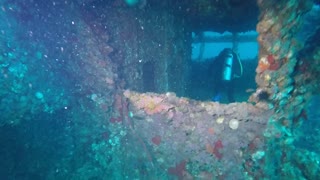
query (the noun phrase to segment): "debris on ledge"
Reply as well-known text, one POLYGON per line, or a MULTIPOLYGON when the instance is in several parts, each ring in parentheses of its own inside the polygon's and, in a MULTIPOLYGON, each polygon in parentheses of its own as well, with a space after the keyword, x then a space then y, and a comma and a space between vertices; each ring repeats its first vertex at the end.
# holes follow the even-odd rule
POLYGON ((131 132, 139 136, 149 149, 151 155, 154 166, 163 168, 169 175, 178 176, 178 178, 196 177, 209 176, 215 178, 228 178, 231 173, 233 177, 238 176, 243 176, 243 166, 248 174, 253 170, 257 171, 258 167, 263 164, 263 157, 265 145, 263 133, 272 110, 259 108, 249 103, 243 103, 221 104, 213 102, 202 102, 178 97, 173 93, 160 94, 150 93, 139 93, 126 90, 123 95, 130 100, 128 106, 129 111, 127 119, 129 122, 131 132))

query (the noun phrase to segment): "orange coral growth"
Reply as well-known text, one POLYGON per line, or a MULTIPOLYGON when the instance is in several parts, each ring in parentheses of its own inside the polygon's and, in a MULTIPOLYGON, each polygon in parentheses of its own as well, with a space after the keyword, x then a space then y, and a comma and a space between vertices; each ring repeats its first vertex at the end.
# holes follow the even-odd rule
POLYGON ((212 145, 209 143, 207 143, 206 146, 206 151, 211 154, 215 153, 214 152, 214 149, 212 145))
POLYGON ((208 127, 208 132, 211 136, 212 135, 214 134, 214 129, 211 127, 209 129, 208 127))
POLYGON ((259 61, 257 69, 257 73, 261 73, 265 71, 266 70, 276 70, 280 68, 281 64, 280 62, 275 59, 274 55, 270 54, 266 56, 261 58, 259 61))
POLYGON ((143 109, 146 113, 150 115, 163 112, 167 112, 172 106, 169 105, 163 102, 163 100, 161 97, 151 96, 143 96, 139 98, 136 103, 137 103, 138 108, 143 109))
POLYGON ((280 68, 280 63, 276 61, 273 55, 269 55, 267 56, 267 60, 269 63, 269 70, 276 70, 280 68))
POLYGON ((270 64, 266 61, 260 60, 258 64, 258 68, 257 69, 259 72, 263 72, 268 69, 269 69, 270 64))
POLYGON ((219 140, 213 145, 212 145, 209 143, 206 144, 206 150, 207 152, 216 156, 216 158, 220 160, 222 157, 223 156, 221 152, 220 151, 221 148, 222 150, 223 146, 222 142, 223 141, 219 140))
POLYGON ((163 104, 156 104, 158 105, 147 106, 143 109, 145 110, 147 114, 151 115, 152 114, 164 112, 167 112, 168 109, 170 109, 170 106, 163 104))

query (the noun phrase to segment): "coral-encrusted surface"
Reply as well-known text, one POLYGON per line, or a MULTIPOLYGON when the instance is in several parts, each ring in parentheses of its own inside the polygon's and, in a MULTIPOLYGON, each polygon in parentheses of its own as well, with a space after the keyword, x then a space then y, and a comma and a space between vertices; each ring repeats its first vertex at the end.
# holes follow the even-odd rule
POLYGON ((124 94, 129 100, 129 117, 133 128, 146 143, 149 148, 153 158, 153 163, 169 173, 180 178, 189 176, 198 177, 210 174, 216 178, 220 177, 229 178, 236 175, 240 177, 244 177, 244 172, 252 170, 254 162, 263 162, 263 155, 254 155, 264 151, 264 139, 262 134, 271 111, 259 108, 247 103, 236 103, 225 105, 212 102, 200 102, 183 98, 177 98, 174 93, 160 94, 147 93, 141 94, 130 91, 125 91, 124 94), (185 167, 180 167, 185 163, 185 167))
MULTIPOLYGON (((297 158, 299 153, 313 154, 297 147, 294 142, 299 139, 300 130, 299 128, 303 121, 308 117, 306 109, 312 93, 318 91, 317 78, 318 70, 316 70, 318 57, 315 42, 316 36, 311 37, 312 41, 306 42, 305 47, 310 46, 316 48, 312 50, 304 47, 304 51, 308 54, 301 53, 300 59, 297 58, 297 54, 302 48, 301 43, 297 39, 299 32, 304 20, 303 17, 312 7, 311 1, 299 0, 282 1, 266 0, 261 0, 257 2, 261 10, 260 19, 256 29, 259 33, 258 42, 260 47, 259 54, 259 64, 256 70, 256 81, 259 87, 256 94, 251 98, 258 97, 261 92, 269 94, 265 100, 274 106, 275 113, 271 116, 265 135, 267 148, 266 153, 266 163, 265 170, 267 177, 276 177, 276 179, 288 179, 292 178, 299 179, 319 179, 315 162, 318 157, 314 156, 311 158, 297 158)), ((315 27, 320 23, 312 22, 317 24, 315 27)), ((312 25, 307 28, 312 28, 312 25)))
MULTIPOLYGON (((295 38, 301 26, 302 22, 301 16, 310 10, 310 1, 296 1, 281 2, 275 1, 259 1, 258 4, 262 11, 261 13, 260 20, 257 26, 257 30, 259 33, 258 41, 260 46, 259 59, 259 64, 256 70, 256 81, 261 91, 267 92, 269 95, 268 99, 274 106, 277 113, 272 117, 276 122, 280 122, 280 132, 284 129, 289 132, 294 124, 294 119, 299 117, 304 110, 306 102, 308 101, 309 96, 305 96, 307 91, 304 86, 299 86, 297 82, 306 77, 301 76, 297 78, 295 68, 297 65, 297 60, 296 56, 301 47, 295 38)), ((274 135, 279 132, 273 132, 274 135)), ((283 136, 288 133, 282 133, 283 136)))

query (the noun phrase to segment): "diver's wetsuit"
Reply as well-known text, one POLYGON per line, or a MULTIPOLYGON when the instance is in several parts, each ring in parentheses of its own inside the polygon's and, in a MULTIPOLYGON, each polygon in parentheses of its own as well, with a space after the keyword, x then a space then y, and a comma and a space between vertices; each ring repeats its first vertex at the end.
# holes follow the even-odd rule
POLYGON ((228 99, 229 103, 235 102, 234 93, 234 82, 233 80, 229 81, 224 81, 220 80, 222 81, 217 81, 215 84, 215 94, 213 100, 214 101, 220 102, 220 101, 222 97, 223 92, 226 92, 227 94, 228 99))
POLYGON ((237 64, 239 64, 238 57, 230 48, 225 48, 224 50, 220 52, 220 53, 213 63, 214 63, 215 68, 215 81, 214 86, 215 92, 214 96, 212 100, 215 101, 220 101, 222 97, 223 92, 226 92, 227 94, 228 99, 229 103, 235 102, 234 93, 234 77, 235 73, 234 72, 237 67, 237 64), (231 70, 230 79, 224 77, 224 74, 225 58, 228 57, 232 57, 231 68, 230 66, 231 70))

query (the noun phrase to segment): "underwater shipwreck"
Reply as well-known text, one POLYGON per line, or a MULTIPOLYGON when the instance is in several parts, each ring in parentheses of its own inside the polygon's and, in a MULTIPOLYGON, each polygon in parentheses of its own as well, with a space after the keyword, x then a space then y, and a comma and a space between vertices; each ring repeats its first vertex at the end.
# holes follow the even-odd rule
POLYGON ((17 180, 69 179, 73 180, 138 179, 152 180, 169 179, 240 179, 320 179, 320 78, 320 0, 314 0, 160 0, 59 0, 46 2, 38 0, 0 0, 0 48, 0 112, 0 179, 17 180), (237 101, 232 103, 211 101, 212 77, 207 75, 209 64, 192 61, 192 43, 230 42, 235 50, 242 42, 256 42, 259 48, 255 58, 243 62, 244 75, 237 82, 237 101), (222 33, 230 31, 230 35, 211 38, 204 35, 206 31, 222 33), (256 31, 256 36, 244 35, 247 31, 256 31))

